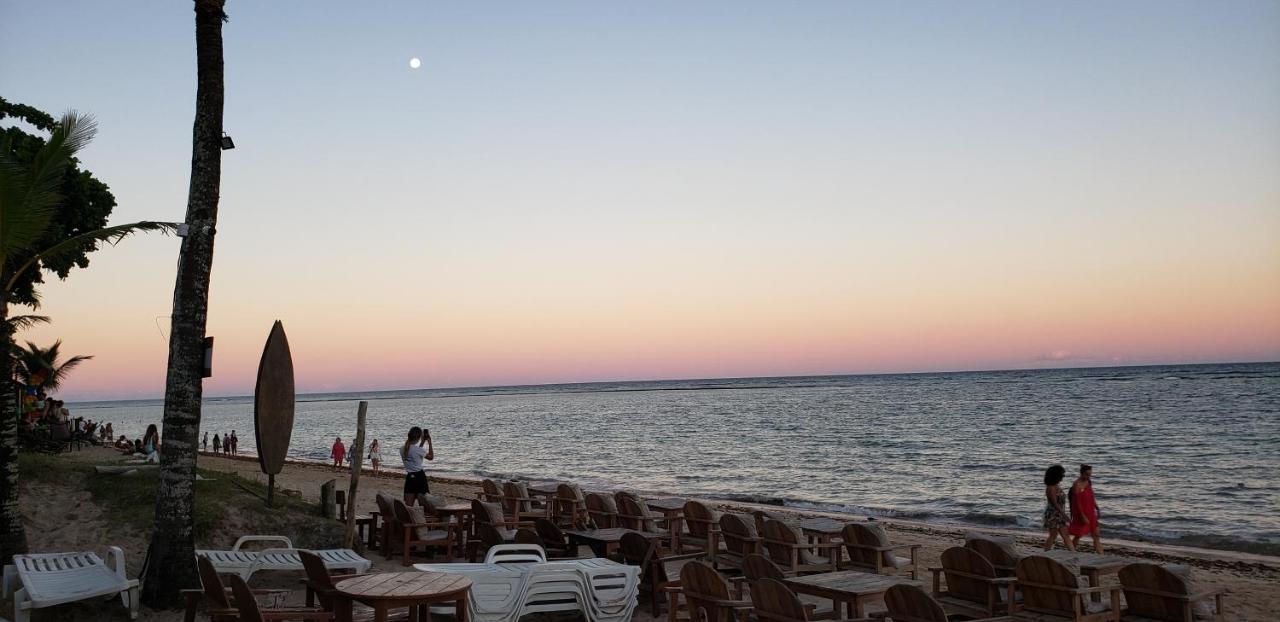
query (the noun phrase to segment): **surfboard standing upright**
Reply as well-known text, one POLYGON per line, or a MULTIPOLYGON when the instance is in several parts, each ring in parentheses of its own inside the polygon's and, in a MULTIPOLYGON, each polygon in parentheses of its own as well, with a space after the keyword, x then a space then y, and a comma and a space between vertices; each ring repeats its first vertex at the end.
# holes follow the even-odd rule
POLYGON ((255 435, 261 471, 268 476, 267 506, 273 506, 275 475, 281 471, 287 455, 295 414, 295 388, 293 367, 289 345, 281 322, 277 319, 272 328, 265 345, 258 370, 254 404, 255 435))

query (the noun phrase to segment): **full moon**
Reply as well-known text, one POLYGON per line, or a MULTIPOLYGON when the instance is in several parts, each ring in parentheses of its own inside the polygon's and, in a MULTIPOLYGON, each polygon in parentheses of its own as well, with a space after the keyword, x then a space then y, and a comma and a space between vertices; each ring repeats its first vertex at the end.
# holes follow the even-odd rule
POLYGON ((413 69, 418 69, 421 65, 421 61, 419 57, 414 57, 409 60, 409 66, 413 69))

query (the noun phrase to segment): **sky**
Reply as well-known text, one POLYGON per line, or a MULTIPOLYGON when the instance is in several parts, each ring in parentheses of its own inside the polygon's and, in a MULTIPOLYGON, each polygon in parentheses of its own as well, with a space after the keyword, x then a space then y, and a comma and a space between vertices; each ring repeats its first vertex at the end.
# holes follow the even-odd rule
MULTIPOLYGON (((1280 360, 1280 2, 960 3, 816 2, 598 3, 252 2, 227 2, 225 128, 237 144, 224 158, 208 329, 217 344, 205 395, 250 394, 262 345, 275 319, 284 321, 302 392, 589 381, 1280 360)), ((185 2, 0 2, 0 96, 56 113, 71 108, 96 115, 101 130, 81 162, 110 186, 119 203, 110 222, 184 219, 195 92, 194 14, 185 2)), ((62 387, 64 400, 161 397, 178 240, 156 234, 93 253, 90 268, 44 286, 41 311, 54 322, 18 336, 45 345, 62 338, 65 352, 94 355, 62 387)))

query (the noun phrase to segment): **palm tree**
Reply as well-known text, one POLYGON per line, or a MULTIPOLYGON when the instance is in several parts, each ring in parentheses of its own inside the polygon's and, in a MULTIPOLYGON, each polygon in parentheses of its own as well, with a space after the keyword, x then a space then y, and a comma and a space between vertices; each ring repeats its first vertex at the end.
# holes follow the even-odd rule
POLYGON ((181 589, 199 587, 195 556, 193 508, 195 501, 196 454, 201 416, 204 343, 220 186, 224 84, 222 25, 227 17, 224 11, 225 0, 195 0, 197 83, 191 171, 186 219, 187 230, 180 253, 172 311, 163 423, 164 450, 160 459, 160 475, 156 498, 155 521, 141 600, 151 608, 176 608, 180 603, 181 589))
POLYGON ((75 154, 92 140, 96 127, 91 117, 72 112, 65 113, 30 163, 14 158, 10 139, 0 143, 0 345, 7 353, 0 357, 0 506, 0 563, 9 563, 12 555, 25 552, 27 545, 18 504, 17 423, 13 385, 13 336, 16 329, 48 319, 37 316, 9 317, 9 306, 17 279, 28 270, 41 269, 43 259, 52 260, 84 251, 85 246, 103 242, 114 244, 131 234, 142 231, 173 231, 176 224, 146 221, 108 227, 72 236, 23 260, 49 228, 62 197, 58 192, 60 180, 75 154))
POLYGON ((60 384, 73 369, 85 361, 93 359, 92 355, 75 355, 59 363, 61 342, 60 339, 47 348, 42 348, 27 340, 25 347, 14 347, 15 380, 25 385, 41 387, 49 391, 57 390, 60 384))

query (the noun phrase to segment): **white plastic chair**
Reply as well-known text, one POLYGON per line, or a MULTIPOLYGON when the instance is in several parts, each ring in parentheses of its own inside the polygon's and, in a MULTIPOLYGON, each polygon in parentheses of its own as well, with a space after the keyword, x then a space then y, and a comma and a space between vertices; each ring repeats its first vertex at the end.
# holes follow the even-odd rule
POLYGON ((30 610, 94 598, 119 594, 123 604, 128 608, 132 620, 138 616, 138 581, 126 577, 124 554, 121 548, 112 546, 107 548, 110 565, 92 552, 35 554, 14 556, 12 565, 5 566, 3 573, 3 591, 6 598, 12 595, 15 601, 14 614, 15 622, 27 622, 30 618, 30 610))
MULTIPOLYGON (((235 574, 248 581, 254 572, 261 570, 280 570, 299 571, 304 570, 299 554, 289 538, 282 536, 251 535, 238 538, 231 551, 219 550, 197 550, 197 555, 207 556, 219 574, 235 574), (283 544, 283 548, 269 548, 259 551, 244 550, 242 546, 252 542, 271 542, 283 544)), ((371 561, 360 556, 352 549, 326 549, 311 551, 324 560, 326 568, 330 570, 352 570, 358 573, 366 572, 372 565, 371 561)))
POLYGON ((547 562, 546 552, 541 546, 534 544, 503 544, 490 547, 486 555, 484 564, 497 564, 520 563, 524 562, 541 563, 547 562))

